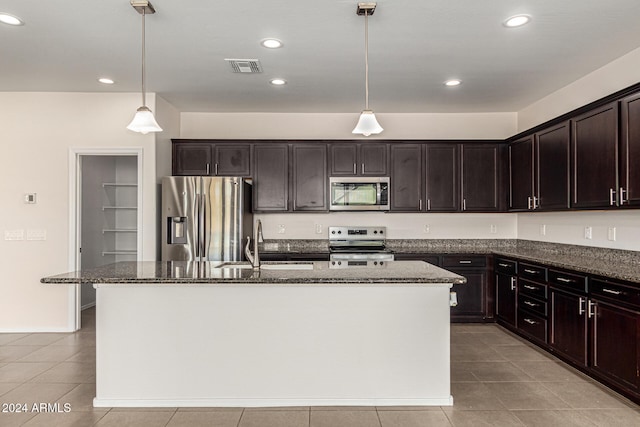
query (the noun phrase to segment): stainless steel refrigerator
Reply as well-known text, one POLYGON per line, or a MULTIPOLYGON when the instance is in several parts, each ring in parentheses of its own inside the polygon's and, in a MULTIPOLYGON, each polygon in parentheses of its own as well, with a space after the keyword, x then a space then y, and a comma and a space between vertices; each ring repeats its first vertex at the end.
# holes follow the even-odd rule
POLYGON ((251 185, 241 177, 229 177, 172 176, 162 178, 162 246, 161 255, 163 261, 243 261, 243 244, 248 236, 252 236, 253 228, 253 216, 251 210, 251 185))

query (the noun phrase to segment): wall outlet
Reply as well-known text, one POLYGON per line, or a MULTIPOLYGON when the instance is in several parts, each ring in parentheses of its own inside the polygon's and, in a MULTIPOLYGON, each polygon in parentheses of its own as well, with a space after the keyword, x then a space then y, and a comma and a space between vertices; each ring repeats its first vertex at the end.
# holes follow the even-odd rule
POLYGON ((608 227, 608 240, 612 241, 616 241, 616 227, 608 227))
POLYGON ((26 193, 24 196, 24 203, 29 204, 36 204, 37 202, 37 194, 35 193, 26 193))
POLYGON ((497 226, 492 224, 490 227, 490 233, 492 234, 496 234, 497 232, 497 226))
POLYGON ((590 226, 588 226, 584 228, 584 238, 587 239, 591 239, 593 238, 592 231, 592 227, 590 226))
POLYGON ((318 234, 322 234, 322 224, 315 224, 315 233, 318 234))
POLYGON ((541 225, 540 226, 540 231, 539 229, 540 235, 546 235, 546 226, 547 225, 543 224, 541 225))
POLYGON ((424 225, 424 233, 428 233, 426 234, 430 233, 430 226, 431 225, 428 224, 424 225))
POLYGON ((286 228, 284 224, 279 224, 278 227, 278 234, 285 234, 286 230, 286 228))

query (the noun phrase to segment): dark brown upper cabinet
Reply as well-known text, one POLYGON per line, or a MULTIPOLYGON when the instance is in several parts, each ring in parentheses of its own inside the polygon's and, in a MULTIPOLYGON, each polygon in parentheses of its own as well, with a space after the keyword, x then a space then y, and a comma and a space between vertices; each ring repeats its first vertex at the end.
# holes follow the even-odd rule
POLYGON ((330 156, 330 176, 386 176, 389 174, 388 157, 389 146, 385 143, 363 143, 341 142, 334 142, 329 144, 330 156))
POLYGON ((391 211, 415 212, 419 212, 423 210, 423 194, 424 190, 423 183, 423 144, 393 144, 390 148, 391 167, 390 186, 391 184, 390 207, 391 211))
POLYGON ((575 208, 602 208, 615 206, 619 203, 618 178, 618 102, 616 101, 590 111, 572 119, 572 195, 571 206, 575 208))
POLYGON ((328 211, 327 194, 327 144, 318 144, 300 143, 292 145, 292 174, 291 179, 292 187, 293 211, 328 211))
POLYGON ((509 145, 509 159, 510 183, 509 210, 520 211, 529 210, 533 209, 533 198, 535 193, 534 184, 534 136, 532 135, 514 142, 509 145))
POLYGON ((554 210, 569 209, 569 163, 570 127, 567 121, 514 142, 509 145, 510 190, 509 199, 509 209, 513 211, 538 210, 554 210))
POLYGON ((172 148, 172 174, 175 176, 179 175, 186 176, 190 176, 209 175, 211 164, 213 157, 213 148, 211 144, 205 143, 174 142, 172 148))
POLYGON ((173 145, 173 154, 172 175, 236 176, 242 176, 247 177, 251 175, 251 143, 214 143, 210 141, 203 141, 193 142, 174 140, 173 145))
POLYGON ((423 204, 426 211, 431 212, 454 212, 460 209, 460 202, 459 144, 435 144, 427 143, 425 147, 425 201, 423 204))
POLYGON ((634 94, 621 100, 622 125, 620 159, 620 179, 618 191, 618 201, 620 206, 636 206, 640 205, 640 93, 634 94))
POLYGON ((502 193, 502 175, 502 150, 500 144, 466 143, 461 145, 462 197, 462 211, 469 212, 496 212, 504 208, 502 193))
POLYGON ((289 145, 277 143, 266 143, 262 144, 256 144, 254 148, 253 169, 253 211, 287 211, 289 207, 289 145))

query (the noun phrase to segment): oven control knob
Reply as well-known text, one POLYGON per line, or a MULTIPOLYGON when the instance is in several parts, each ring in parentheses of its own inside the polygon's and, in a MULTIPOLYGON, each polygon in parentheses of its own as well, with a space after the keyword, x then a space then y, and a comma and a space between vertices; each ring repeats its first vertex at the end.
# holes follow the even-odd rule
POLYGON ((383 234, 384 231, 382 230, 380 230, 380 234, 383 234))
POLYGON ((339 234, 343 233, 339 230, 338 233, 339 234))
POLYGON ((378 262, 376 261, 374 261, 374 265, 378 265, 378 262))
POLYGON ((379 232, 376 230, 374 230, 374 234, 377 234, 379 232))
POLYGON ((341 265, 342 264, 341 261, 338 261, 338 265, 341 265))
POLYGON ((334 230, 330 232, 332 233, 330 234, 336 234, 335 230, 334 230))
POLYGON ((382 261, 381 260, 379 264, 382 265, 385 263, 382 261))

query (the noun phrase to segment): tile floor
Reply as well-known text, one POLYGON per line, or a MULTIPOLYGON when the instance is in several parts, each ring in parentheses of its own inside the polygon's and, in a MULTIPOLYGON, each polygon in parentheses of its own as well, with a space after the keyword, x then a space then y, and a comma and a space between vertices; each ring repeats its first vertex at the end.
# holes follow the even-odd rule
POLYGON ((5 404, 26 403, 30 411, 25 413, 0 412, 0 426, 119 426, 145 426, 291 427, 389 427, 450 426, 640 426, 640 407, 603 387, 496 325, 456 324, 452 325, 452 393, 455 402, 453 407, 371 407, 235 408, 172 408, 156 409, 92 408, 92 400, 95 390, 95 340, 93 310, 83 312, 83 330, 72 334, 0 334, 0 403, 6 410, 5 404), (59 403, 61 411, 67 403, 71 408, 70 412, 33 412, 33 403, 59 403))

